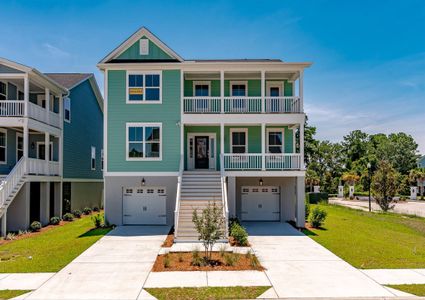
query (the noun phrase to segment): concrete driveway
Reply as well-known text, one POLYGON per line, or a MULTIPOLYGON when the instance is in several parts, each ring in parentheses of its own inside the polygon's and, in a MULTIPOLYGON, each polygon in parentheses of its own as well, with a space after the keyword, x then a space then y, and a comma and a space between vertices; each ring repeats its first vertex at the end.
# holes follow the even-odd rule
POLYGON ((145 295, 142 288, 155 260, 161 246, 169 230, 169 226, 128 226, 124 227, 118 227, 105 236, 50 279, 38 289, 29 295, 26 299, 141 299, 145 295))
POLYGON ((278 297, 318 297, 322 298, 337 297, 394 297, 395 295, 386 288, 380 285, 366 275, 338 257, 334 254, 297 230, 287 223, 276 223, 257 222, 242 224, 247 228, 252 248, 266 269, 266 273, 269 278, 278 297))

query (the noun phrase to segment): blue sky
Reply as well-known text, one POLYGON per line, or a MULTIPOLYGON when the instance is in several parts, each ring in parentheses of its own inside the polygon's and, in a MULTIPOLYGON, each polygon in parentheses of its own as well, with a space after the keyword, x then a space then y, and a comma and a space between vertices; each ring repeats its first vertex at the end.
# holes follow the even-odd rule
POLYGON ((44 72, 95 72, 99 85, 103 86, 103 77, 96 67, 97 62, 141 26, 146 26, 184 58, 278 58, 288 61, 311 61, 315 64, 305 72, 305 107, 311 124, 318 127, 318 138, 336 141, 353 129, 361 129, 369 133, 403 131, 413 135, 419 144, 421 153, 425 153, 425 0, 328 1, 324 0, 298 1, 125 1, 15 1, 2 0, 0 35, 3 39, 0 43, 0 56, 35 67, 44 72))

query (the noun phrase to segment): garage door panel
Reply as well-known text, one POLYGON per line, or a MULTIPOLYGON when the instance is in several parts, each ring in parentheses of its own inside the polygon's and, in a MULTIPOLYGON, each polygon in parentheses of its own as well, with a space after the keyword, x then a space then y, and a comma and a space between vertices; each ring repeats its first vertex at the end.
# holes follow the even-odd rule
POLYGON ((279 187, 272 186, 268 187, 257 186, 251 187, 246 186, 242 188, 241 218, 245 221, 280 221, 280 194, 279 187))
POLYGON ((133 188, 125 188, 123 195, 123 225, 166 225, 166 189, 163 187, 135 187, 133 188))

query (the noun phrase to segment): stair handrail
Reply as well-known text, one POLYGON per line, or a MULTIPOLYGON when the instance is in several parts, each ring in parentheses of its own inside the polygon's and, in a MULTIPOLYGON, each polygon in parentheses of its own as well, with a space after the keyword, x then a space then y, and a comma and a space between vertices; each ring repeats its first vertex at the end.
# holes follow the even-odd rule
POLYGON ((179 214, 180 207, 181 193, 181 188, 182 178, 184 167, 184 157, 183 153, 180 157, 180 161, 178 177, 177 186, 176 201, 174 215, 174 233, 176 237, 177 235, 178 226, 179 214))
POLYGON ((223 209, 223 216, 225 220, 225 237, 228 237, 228 224, 229 212, 228 208, 227 189, 227 185, 225 173, 224 162, 224 156, 222 153, 220 156, 220 170, 221 182, 223 209))
POLYGON ((7 176, 2 182, 0 186, 0 206, 4 205, 6 200, 9 196, 13 190, 22 178, 25 173, 25 158, 21 157, 18 162, 7 176))

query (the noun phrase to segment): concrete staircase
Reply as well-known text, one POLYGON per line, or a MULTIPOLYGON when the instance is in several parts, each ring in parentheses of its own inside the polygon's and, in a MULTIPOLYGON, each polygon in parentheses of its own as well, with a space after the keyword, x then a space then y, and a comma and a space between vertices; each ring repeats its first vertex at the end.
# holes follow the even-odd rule
POLYGON ((175 234, 175 242, 194 242, 198 241, 198 235, 196 230, 192 221, 192 215, 195 208, 200 213, 210 204, 215 203, 222 211, 222 192, 220 172, 210 171, 185 171, 182 175, 181 192, 177 230, 175 234))

